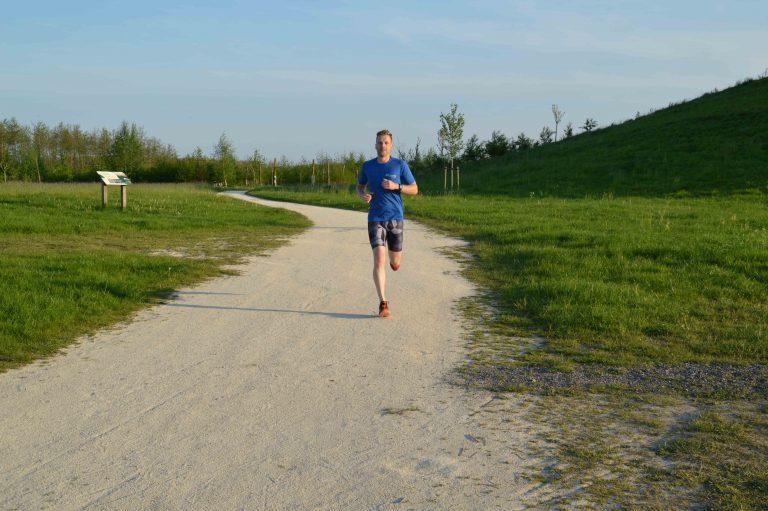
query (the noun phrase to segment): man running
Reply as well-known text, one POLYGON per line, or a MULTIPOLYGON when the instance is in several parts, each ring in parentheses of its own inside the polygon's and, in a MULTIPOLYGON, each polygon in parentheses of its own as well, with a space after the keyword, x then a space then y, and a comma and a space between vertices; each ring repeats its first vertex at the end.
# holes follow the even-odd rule
POLYGON ((369 206, 368 223, 369 240, 373 251, 373 277, 380 303, 378 316, 384 318, 390 314, 385 292, 386 276, 386 259, 388 250, 390 267, 396 272, 400 267, 402 251, 404 214, 401 193, 409 195, 418 195, 418 186, 406 162, 392 157, 393 141, 391 131, 383 130, 376 134, 376 147, 377 158, 365 161, 359 173, 357 185, 357 195, 369 206))

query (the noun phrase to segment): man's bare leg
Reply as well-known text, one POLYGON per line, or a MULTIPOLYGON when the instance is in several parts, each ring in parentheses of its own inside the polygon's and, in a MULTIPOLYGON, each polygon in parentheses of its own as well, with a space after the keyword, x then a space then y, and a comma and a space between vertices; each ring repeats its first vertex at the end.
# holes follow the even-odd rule
POLYGON ((391 268, 395 271, 399 270, 400 265, 402 252, 401 251, 397 252, 389 251, 389 259, 391 268))
POLYGON ((385 270, 387 250, 385 246, 378 246, 373 249, 374 266, 373 269, 373 278, 380 301, 386 301, 385 293, 386 279, 386 268, 385 270))

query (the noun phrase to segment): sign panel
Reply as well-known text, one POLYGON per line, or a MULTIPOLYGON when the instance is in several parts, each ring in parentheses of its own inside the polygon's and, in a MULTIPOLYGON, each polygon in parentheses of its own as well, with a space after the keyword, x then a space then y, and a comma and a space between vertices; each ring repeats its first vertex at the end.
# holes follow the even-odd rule
POLYGON ((121 172, 96 171, 100 177, 102 181, 105 185, 126 185, 131 184, 131 182, 127 175, 121 172))

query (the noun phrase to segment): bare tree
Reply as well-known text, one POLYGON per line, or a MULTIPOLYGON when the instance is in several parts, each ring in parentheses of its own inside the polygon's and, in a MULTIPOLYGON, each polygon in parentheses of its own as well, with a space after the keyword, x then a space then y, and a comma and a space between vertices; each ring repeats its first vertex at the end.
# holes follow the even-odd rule
POLYGON ((557 139, 558 127, 563 118, 564 114, 555 103, 552 106, 552 112, 554 116, 556 126, 554 134, 554 140, 556 143, 557 139))

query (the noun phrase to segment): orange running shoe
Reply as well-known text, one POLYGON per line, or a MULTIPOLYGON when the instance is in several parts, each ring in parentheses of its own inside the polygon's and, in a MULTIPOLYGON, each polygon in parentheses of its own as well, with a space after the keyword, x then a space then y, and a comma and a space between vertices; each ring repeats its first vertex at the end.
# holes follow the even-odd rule
POLYGON ((394 271, 398 271, 398 270, 400 266, 398 263, 398 265, 394 265, 391 261, 390 264, 390 265, 393 270, 394 271))
POLYGON ((388 306, 388 301, 381 301, 379 307, 379 314, 378 314, 380 318, 385 318, 389 316, 390 312, 388 306))

